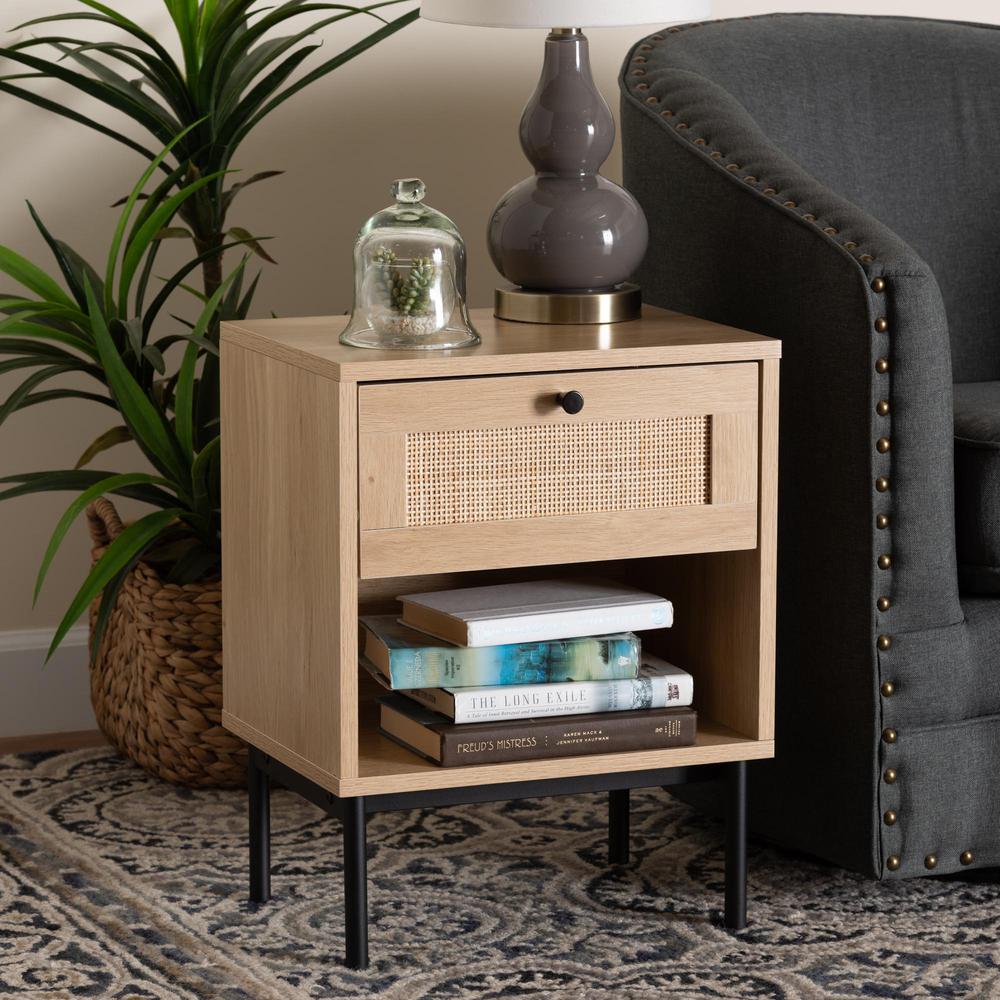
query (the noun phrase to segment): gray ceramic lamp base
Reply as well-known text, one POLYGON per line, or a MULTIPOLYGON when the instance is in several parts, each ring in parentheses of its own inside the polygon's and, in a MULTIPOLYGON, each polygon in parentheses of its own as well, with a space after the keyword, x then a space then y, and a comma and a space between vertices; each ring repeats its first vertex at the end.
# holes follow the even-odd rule
POLYGON ((515 287, 500 287, 495 290, 495 315, 501 319, 527 323, 568 325, 616 323, 639 318, 642 304, 640 288, 636 284, 624 283, 609 291, 593 292, 552 292, 531 290, 515 287))
POLYGON ((500 200, 491 218, 487 240, 492 260, 502 276, 515 287, 496 290, 496 315, 503 319, 534 323, 569 324, 603 324, 635 319, 640 312, 640 290, 627 282, 640 266, 648 242, 648 227, 641 207, 630 193, 598 173, 611 150, 615 133, 614 118, 591 76, 587 40, 577 28, 556 28, 546 37, 544 62, 540 81, 521 118, 520 144, 536 172, 510 189, 500 200))

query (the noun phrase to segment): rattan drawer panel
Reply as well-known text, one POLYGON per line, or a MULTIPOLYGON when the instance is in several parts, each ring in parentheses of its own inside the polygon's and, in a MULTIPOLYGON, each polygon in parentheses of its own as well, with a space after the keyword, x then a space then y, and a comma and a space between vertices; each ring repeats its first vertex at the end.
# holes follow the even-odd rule
POLYGON ((433 564, 418 567, 420 572, 456 569, 462 559, 450 542, 471 546, 480 564, 511 565, 556 562, 565 549, 556 536, 564 530, 580 539, 579 559, 619 558, 624 531, 674 528, 661 549, 703 551, 708 540, 691 536, 691 527, 709 526, 713 507, 733 506, 724 523, 752 545, 756 484, 757 365, 739 364, 365 385, 359 387, 359 485, 362 576, 377 572, 377 565, 410 551, 433 564), (534 541, 523 557, 479 551, 478 538, 489 548, 530 535, 534 541), (573 389, 584 397, 583 411, 570 415, 558 403, 559 395, 573 389), (692 538, 687 550, 676 532, 692 538), (683 517, 665 515, 684 508, 683 517))
POLYGON ((405 435, 406 527, 472 523, 705 504, 709 502, 711 467, 711 418, 708 414, 659 418, 420 432, 405 435))

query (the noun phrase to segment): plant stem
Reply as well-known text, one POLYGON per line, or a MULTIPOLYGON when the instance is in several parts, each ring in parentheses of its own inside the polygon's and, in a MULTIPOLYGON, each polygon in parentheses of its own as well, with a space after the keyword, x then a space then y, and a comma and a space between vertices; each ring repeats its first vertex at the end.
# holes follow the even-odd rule
MULTIPOLYGON (((217 253, 204 261, 201 266, 203 283, 203 290, 206 298, 211 297, 221 285, 223 280, 223 253, 217 253)), ((220 234, 213 234, 206 239, 196 237, 195 242, 196 249, 199 256, 222 245, 222 238, 220 234)))

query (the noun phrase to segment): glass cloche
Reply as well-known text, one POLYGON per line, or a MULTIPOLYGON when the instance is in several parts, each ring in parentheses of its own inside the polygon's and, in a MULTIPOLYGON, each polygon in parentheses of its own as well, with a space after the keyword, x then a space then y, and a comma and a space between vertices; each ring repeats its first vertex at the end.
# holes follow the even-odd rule
POLYGON ((391 187, 397 203, 375 214, 360 230, 354 249, 355 297, 350 323, 340 338, 341 342, 358 347, 382 349, 448 349, 475 345, 481 341, 470 322, 466 305, 466 246, 453 221, 422 202, 425 194, 424 182, 414 178, 398 180, 391 187))

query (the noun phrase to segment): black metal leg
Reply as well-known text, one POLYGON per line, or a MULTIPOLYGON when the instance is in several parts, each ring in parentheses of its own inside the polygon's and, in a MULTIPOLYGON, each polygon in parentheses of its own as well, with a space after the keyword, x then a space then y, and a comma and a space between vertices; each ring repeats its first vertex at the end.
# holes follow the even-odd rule
POLYGON ((267 773, 258 766, 257 756, 258 751, 251 749, 249 756, 248 777, 249 819, 249 873, 250 889, 249 894, 251 902, 266 903, 270 898, 270 779, 267 773))
POLYGON ((741 930, 746 927, 747 835, 747 792, 746 761, 739 761, 728 765, 726 797, 727 807, 726 820, 725 871, 725 905, 724 924, 728 929, 741 930))
POLYGON ((270 838, 269 799, 271 782, 293 791, 342 822, 344 844, 345 922, 345 960, 349 968, 363 970, 369 966, 367 880, 366 821, 367 813, 468 803, 500 801, 553 795, 608 791, 609 797, 609 861, 621 865, 629 860, 630 790, 615 787, 626 780, 630 787, 670 787, 691 781, 724 780, 727 792, 727 816, 725 875, 725 927, 742 930, 746 925, 746 841, 747 815, 745 763, 720 764, 655 769, 623 775, 596 774, 560 779, 541 779, 490 785, 473 785, 462 788, 395 793, 341 799, 273 757, 251 747, 248 776, 250 843, 250 900, 260 903, 270 899, 270 838))
POLYGON ((363 797, 341 799, 344 843, 345 918, 346 964, 353 969, 366 969, 369 963, 368 941, 367 871, 365 802, 363 797))
POLYGON ((628 863, 630 851, 630 789, 612 789, 609 794, 608 852, 609 863, 613 865, 623 865, 628 863))

